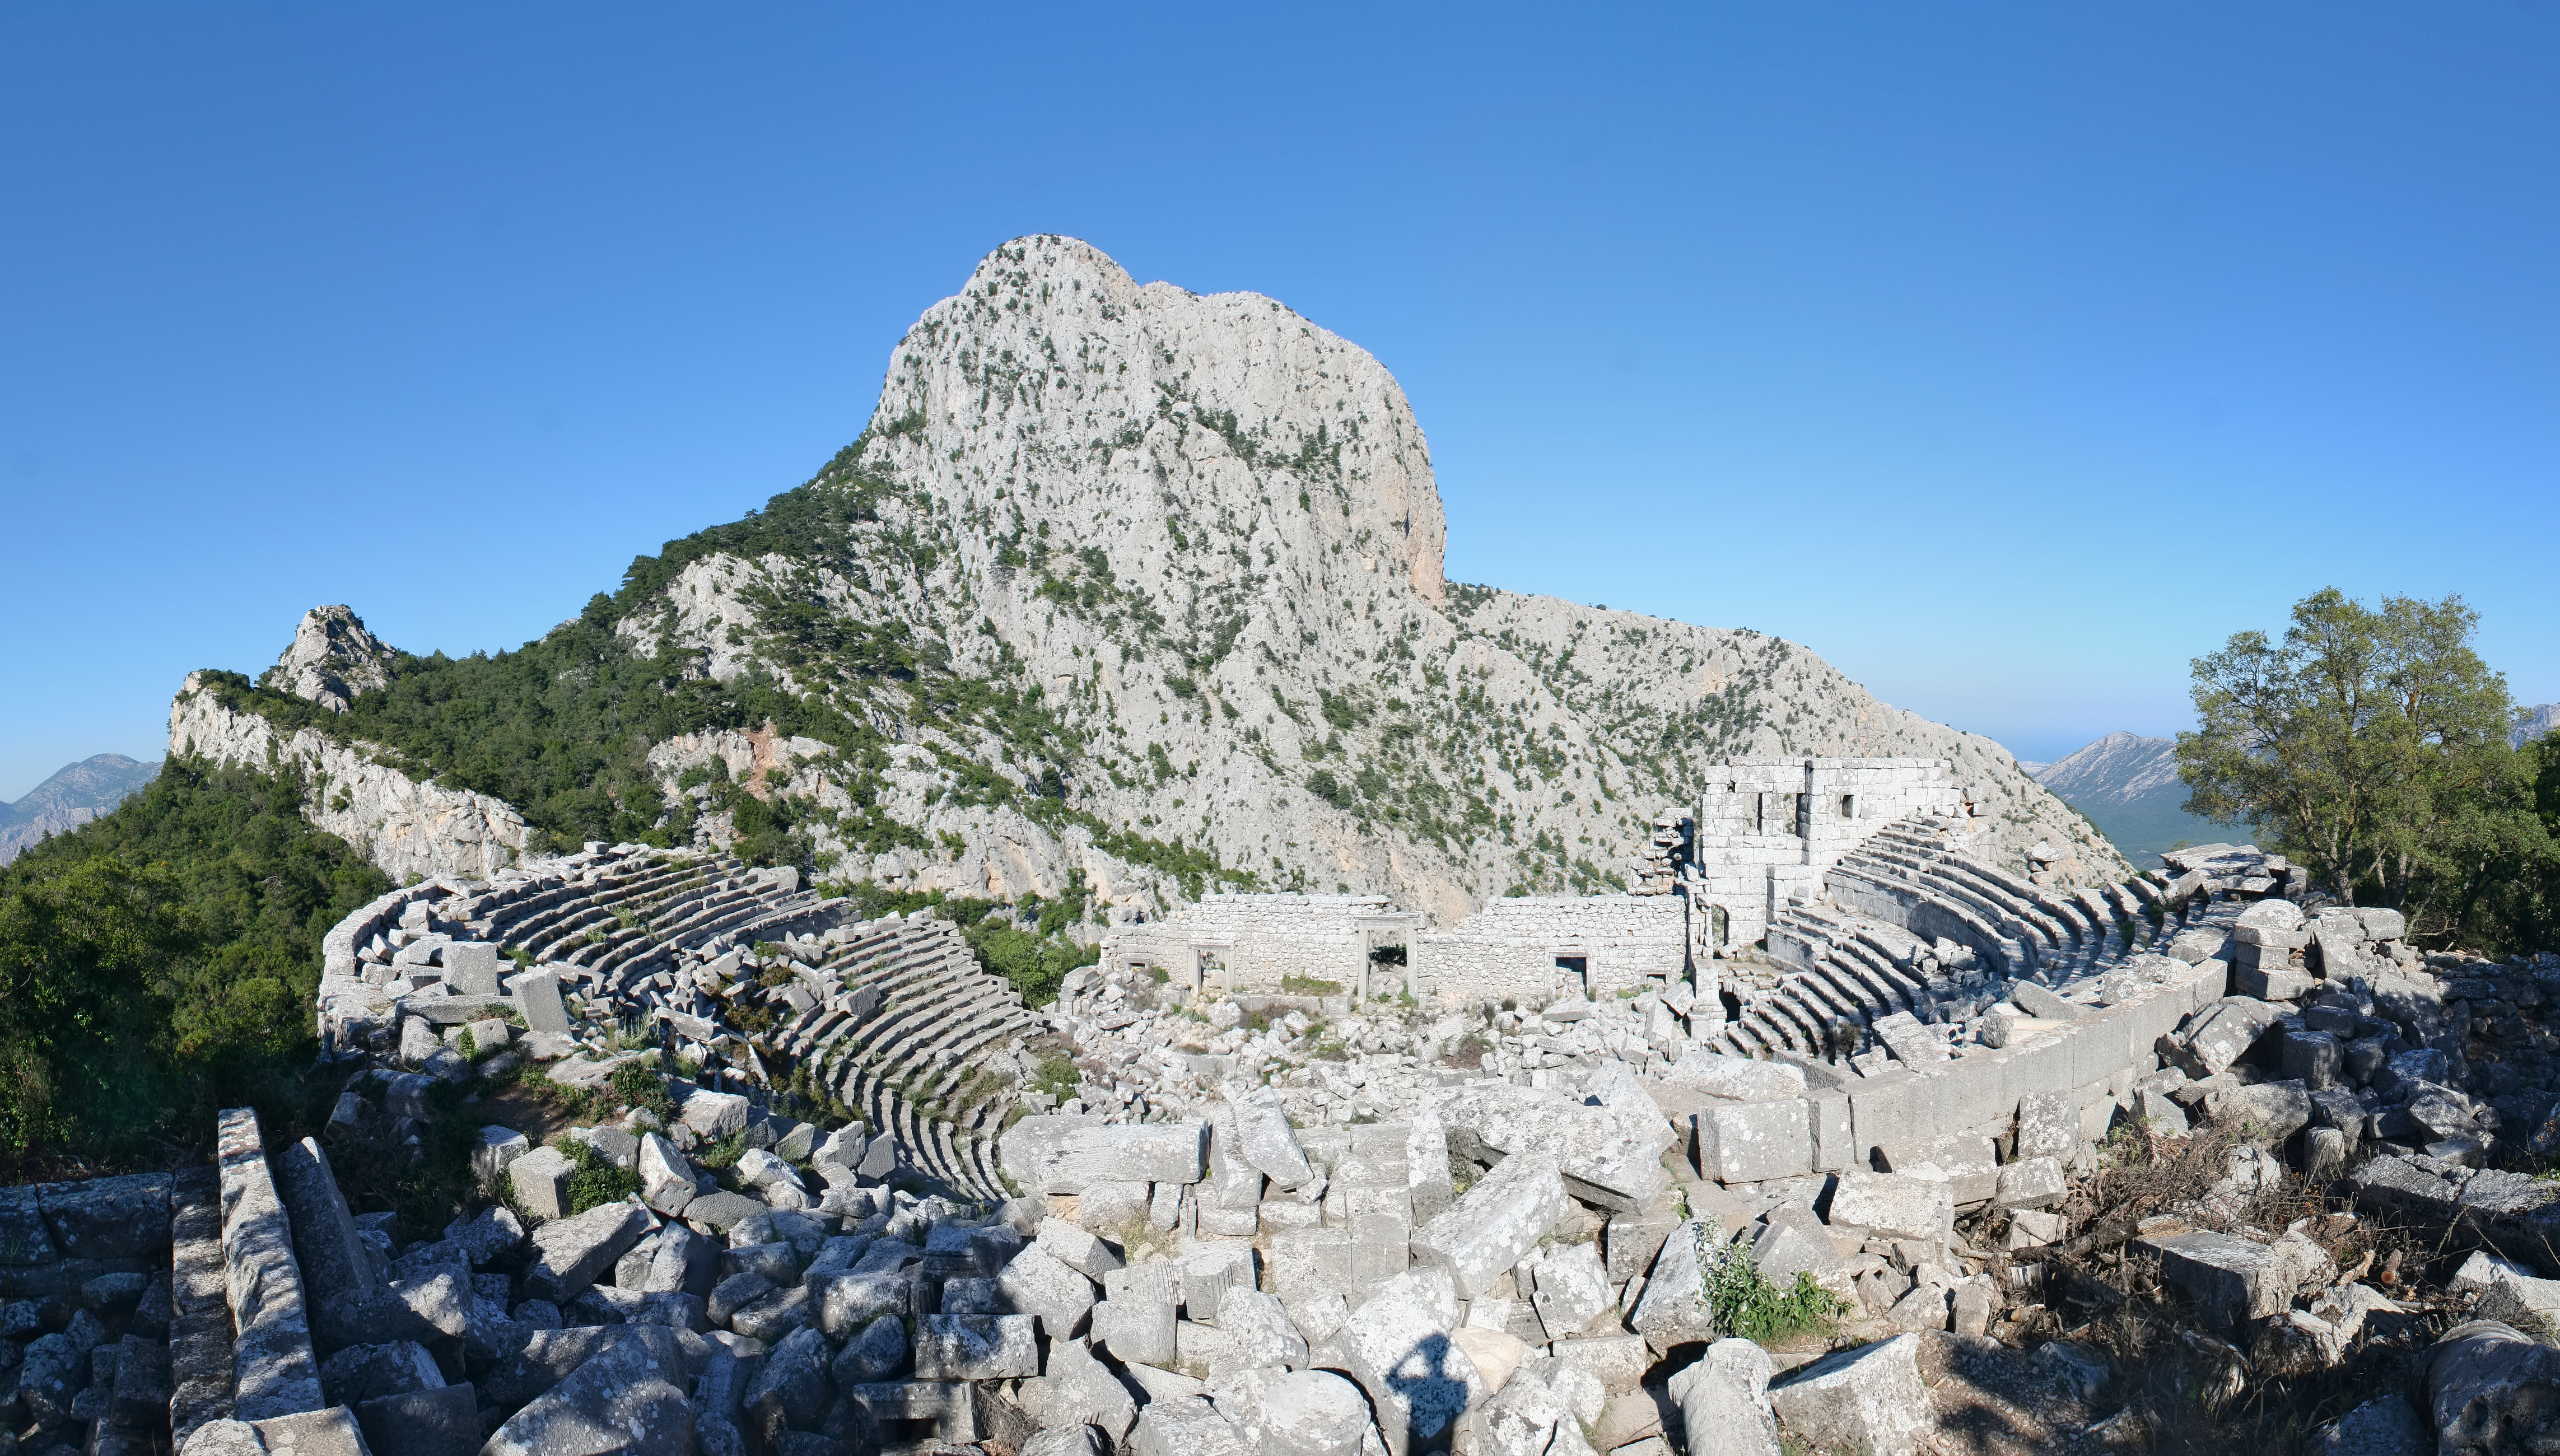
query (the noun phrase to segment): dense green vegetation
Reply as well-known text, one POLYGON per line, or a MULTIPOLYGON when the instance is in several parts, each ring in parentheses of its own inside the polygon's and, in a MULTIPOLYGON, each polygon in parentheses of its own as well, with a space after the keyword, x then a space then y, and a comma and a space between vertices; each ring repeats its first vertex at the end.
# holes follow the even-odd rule
POLYGON ((1027 896, 1012 904, 990 899, 949 895, 942 891, 893 891, 870 884, 821 886, 829 892, 854 897, 866 919, 931 907, 961 927, 963 936, 985 969, 1008 980, 1024 997, 1026 1004, 1037 1008, 1053 1000, 1067 971, 1099 962, 1099 947, 1077 945, 1065 932, 1084 917, 1090 898, 1080 882, 1054 899, 1027 896))
POLYGON ((2179 735, 2177 751, 2189 812, 2223 822, 2251 821, 2274 828, 2277 847, 2308 871, 2318 889, 2342 902, 2395 906, 2410 914, 2413 936, 2429 943, 2512 950, 2560 945, 2560 734, 2514 748, 2507 737, 2520 717, 2504 683, 2474 651, 2479 616, 2455 595, 2438 602, 2391 596, 2368 608, 2331 587, 2299 601, 2281 641, 2255 630, 2232 635, 2224 649, 2191 664, 2199 729, 2179 735))
POLYGON ((155 783, 96 821, 33 848, 0 876, 0 1153, 23 1162, 131 1159, 164 1142, 199 1142, 209 1134, 213 1108, 244 1100, 297 1102, 301 1091, 289 1084, 314 1052, 310 1002, 320 974, 319 942, 331 924, 391 885, 348 845, 311 827, 301 814, 301 783, 173 756, 155 783))

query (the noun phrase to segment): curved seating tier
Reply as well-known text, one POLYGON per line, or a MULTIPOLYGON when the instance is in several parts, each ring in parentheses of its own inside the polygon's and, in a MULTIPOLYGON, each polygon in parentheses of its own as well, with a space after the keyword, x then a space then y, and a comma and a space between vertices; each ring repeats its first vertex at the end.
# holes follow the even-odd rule
POLYGON ((1905 1011, 1925 1024, 1964 1019, 2004 996, 2010 981, 2027 979, 2061 992, 2162 946, 2201 912, 2200 901, 2170 899, 2148 880, 2061 894, 1958 850, 1960 822, 1922 813, 1891 823, 1829 872, 1822 900, 1791 897, 1772 920, 1768 944, 1791 968, 1770 988, 1744 993, 1740 1014, 1708 1042, 1717 1050, 1742 1056, 1789 1052, 1837 1062, 1872 1048, 1875 1021, 1905 1011), (1973 951, 1974 969, 1936 968, 1931 946, 1949 938, 1973 951))

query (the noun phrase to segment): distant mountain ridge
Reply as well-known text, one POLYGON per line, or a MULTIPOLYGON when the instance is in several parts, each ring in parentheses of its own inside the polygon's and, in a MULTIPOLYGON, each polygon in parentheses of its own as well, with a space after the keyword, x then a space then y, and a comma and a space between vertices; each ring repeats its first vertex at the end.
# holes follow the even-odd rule
POLYGON ((14 803, 0 804, 0 866, 12 863, 19 853, 51 835, 62 834, 108 811, 156 778, 162 765, 158 760, 146 762, 107 752, 66 766, 14 803))
POLYGON ((2144 737, 2125 730, 2111 733, 2061 758, 2031 770, 2039 782, 2096 824, 2128 859, 2142 866, 2158 865, 2160 853, 2181 842, 2200 843, 2250 837, 2249 827, 2220 825, 2185 812, 2186 787, 2178 776, 2174 737, 2144 737))
POLYGON ((2519 747, 2560 728, 2560 704, 2547 704, 2527 710, 2528 716, 2510 732, 2510 742, 2519 747))

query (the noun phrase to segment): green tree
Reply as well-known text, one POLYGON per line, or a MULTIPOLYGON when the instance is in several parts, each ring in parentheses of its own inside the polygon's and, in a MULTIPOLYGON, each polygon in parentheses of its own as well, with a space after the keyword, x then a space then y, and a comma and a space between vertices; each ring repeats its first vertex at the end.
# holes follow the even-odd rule
POLYGON ((2394 595, 2369 608, 2328 587, 2298 602, 2281 643, 2254 629, 2233 635, 2222 651, 2191 662, 2198 729, 2179 734, 2176 750, 2190 813, 2225 823, 2255 822, 2275 828, 2279 846, 2334 897, 2430 913, 2430 932, 2458 936, 2480 899, 2500 882, 2550 858, 2551 840, 2534 808, 2532 765, 2506 742, 2517 714, 2504 682, 2473 649, 2479 615, 2454 594, 2436 602, 2394 595))
POLYGON ((269 1094, 311 1057, 321 936, 355 906, 391 888, 388 880, 339 839, 313 829, 300 813, 305 787, 299 780, 173 756, 153 784, 98 820, 37 846, 0 873, 0 1151, 15 1157, 69 1156, 113 1162, 171 1136, 192 1142, 210 1131, 211 1108, 269 1094))

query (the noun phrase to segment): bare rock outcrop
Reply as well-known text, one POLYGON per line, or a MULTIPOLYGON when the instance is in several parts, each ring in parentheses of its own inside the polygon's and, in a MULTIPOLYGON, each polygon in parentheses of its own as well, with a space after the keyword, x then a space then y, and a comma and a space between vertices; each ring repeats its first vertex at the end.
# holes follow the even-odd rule
POLYGON ((348 605, 318 605, 305 614, 291 643, 264 677, 264 685, 295 695, 339 713, 346 713, 357 695, 389 686, 395 651, 372 634, 348 605))
POLYGON ((532 831, 514 807, 489 796, 413 779, 363 750, 308 728, 286 733, 264 717, 228 708, 201 673, 190 674, 171 705, 169 751, 271 772, 288 765, 307 776, 304 814, 316 827, 345 839, 396 880, 441 876, 483 879, 512 864, 525 851, 532 831))

